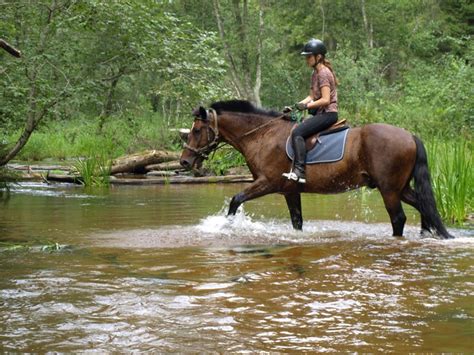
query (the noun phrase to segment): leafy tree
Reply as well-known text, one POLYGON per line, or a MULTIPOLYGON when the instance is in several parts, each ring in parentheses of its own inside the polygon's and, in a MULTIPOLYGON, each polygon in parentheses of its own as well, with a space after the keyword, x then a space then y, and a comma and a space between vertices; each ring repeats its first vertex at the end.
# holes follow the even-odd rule
POLYGON ((47 118, 66 119, 81 111, 101 117, 101 128, 107 116, 117 110, 116 104, 125 96, 117 97, 120 87, 130 95, 139 86, 137 100, 128 100, 134 104, 143 97, 158 94, 165 99, 173 98, 180 103, 188 99, 190 104, 204 97, 215 96, 219 86, 219 92, 225 92, 221 77, 224 73, 222 67, 223 63, 214 49, 216 39, 213 33, 196 29, 191 23, 183 22, 154 1, 136 1, 116 0, 108 2, 93 0, 43 0, 32 2, 19 2, 7 0, 1 14, 0 31, 7 34, 25 54, 20 61, 6 61, 1 70, 5 78, 0 84, 3 95, 0 111, 0 121, 4 135, 25 125, 16 143, 10 145, 0 153, 0 165, 4 165, 20 151, 36 128, 47 118), (156 78, 155 82, 143 80, 149 76, 156 78))

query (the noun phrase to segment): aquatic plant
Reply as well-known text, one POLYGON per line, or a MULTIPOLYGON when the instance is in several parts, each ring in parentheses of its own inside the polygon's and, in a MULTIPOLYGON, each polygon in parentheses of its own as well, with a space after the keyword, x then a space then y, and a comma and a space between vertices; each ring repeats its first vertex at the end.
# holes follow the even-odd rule
POLYGON ((50 252, 48 253, 60 251, 66 248, 67 246, 61 245, 57 242, 46 240, 36 240, 32 241, 22 242, 14 241, 16 242, 10 241, 0 241, 0 252, 5 252, 28 251, 33 251, 50 252))
POLYGON ((467 219, 469 214, 473 212, 474 198, 474 179, 472 151, 472 142, 463 140, 444 142, 439 140, 426 143, 429 159, 429 163, 433 186, 439 211, 441 215, 448 223, 460 225, 467 219))
POLYGON ((73 165, 73 167, 76 173, 81 176, 81 181, 84 186, 109 186, 110 182, 110 178, 112 162, 104 155, 106 154, 93 154, 86 158, 81 158, 77 159, 73 165))

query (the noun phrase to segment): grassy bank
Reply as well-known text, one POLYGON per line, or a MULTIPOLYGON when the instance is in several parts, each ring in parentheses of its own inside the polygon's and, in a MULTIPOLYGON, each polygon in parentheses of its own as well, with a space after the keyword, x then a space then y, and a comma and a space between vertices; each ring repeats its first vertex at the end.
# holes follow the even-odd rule
MULTIPOLYGON (((16 159, 26 161, 38 161, 48 159, 58 160, 82 157, 100 156, 112 158, 146 149, 157 149, 178 150, 182 146, 177 133, 170 131, 170 125, 158 115, 151 115, 136 117, 132 116, 110 117, 100 128, 100 118, 80 118, 67 122, 55 121, 49 122, 35 131, 22 151, 17 155, 16 159)), ((21 132, 16 132, 7 137, 8 141, 14 142, 21 132)))

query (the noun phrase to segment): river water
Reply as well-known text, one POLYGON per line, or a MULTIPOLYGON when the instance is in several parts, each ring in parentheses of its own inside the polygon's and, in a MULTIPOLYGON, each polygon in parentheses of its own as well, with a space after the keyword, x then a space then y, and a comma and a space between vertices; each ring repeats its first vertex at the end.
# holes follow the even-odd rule
POLYGON ((304 232, 292 231, 283 196, 269 196, 246 203, 233 219, 224 217, 230 198, 245 186, 240 184, 214 185, 119 187, 103 190, 91 190, 65 185, 22 184, 13 188, 7 201, 0 201, 0 261, 0 350, 25 352, 128 351, 195 352, 251 352, 256 351, 309 352, 471 352, 474 348, 474 234, 472 230, 450 229, 457 239, 446 241, 419 237, 418 216, 412 209, 406 208, 408 219, 405 238, 394 238, 381 199, 376 191, 355 192, 333 196, 306 195, 303 200, 304 232), (45 243, 58 243, 59 250, 41 250, 45 243), (7 242, 30 247, 13 249, 7 242))

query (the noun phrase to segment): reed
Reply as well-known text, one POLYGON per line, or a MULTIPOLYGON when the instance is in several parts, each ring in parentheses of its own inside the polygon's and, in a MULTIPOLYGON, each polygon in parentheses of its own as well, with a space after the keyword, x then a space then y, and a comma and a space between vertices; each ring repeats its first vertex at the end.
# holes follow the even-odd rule
POLYGON ((473 211, 474 193, 474 179, 472 151, 472 141, 462 140, 455 141, 445 141, 437 140, 426 143, 429 159, 429 164, 432 180, 433 188, 435 195, 439 212, 444 220, 451 224, 458 225, 462 225, 473 211))
POLYGON ((110 182, 110 176, 112 163, 110 159, 108 159, 106 155, 102 153, 97 153, 95 154, 90 154, 88 158, 83 158, 77 159, 73 165, 75 172, 76 173, 81 176, 81 180, 84 186, 90 187, 93 186, 100 187, 104 187, 109 186, 110 182))

